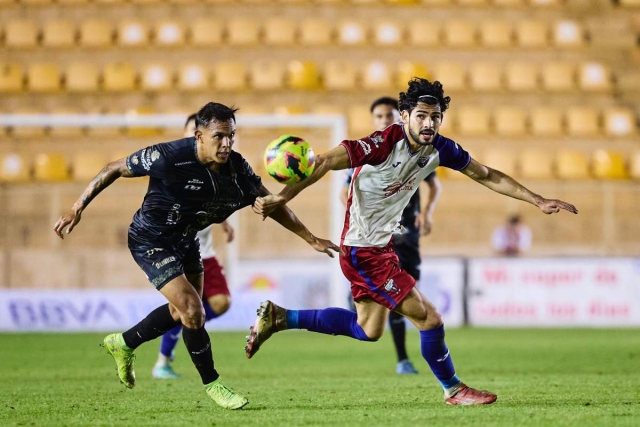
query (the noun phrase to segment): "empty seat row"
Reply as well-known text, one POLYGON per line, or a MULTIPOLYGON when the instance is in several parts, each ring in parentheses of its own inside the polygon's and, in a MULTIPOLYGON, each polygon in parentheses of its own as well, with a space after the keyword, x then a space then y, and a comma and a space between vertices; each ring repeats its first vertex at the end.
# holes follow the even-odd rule
POLYGON ((446 22, 424 19, 405 22, 382 19, 370 23, 351 20, 344 20, 337 23, 328 19, 313 18, 298 20, 279 17, 262 20, 242 17, 225 20, 214 18, 200 18, 190 22, 171 20, 152 22, 141 20, 127 19, 117 23, 101 19, 88 19, 79 23, 67 20, 52 20, 39 24, 32 20, 19 20, 9 21, 3 26, 4 44, 7 48, 23 49, 41 46, 52 48, 70 48, 76 46, 91 48, 109 47, 115 45, 125 47, 142 47, 150 44, 166 47, 178 47, 188 44, 199 47, 228 45, 241 47, 263 44, 273 46, 290 46, 298 44, 308 46, 336 45, 345 46, 392 46, 407 45, 437 48, 444 46, 458 48, 473 48, 477 47, 500 48, 519 47, 529 49, 537 49, 549 47, 571 48, 584 46, 588 42, 587 31, 579 21, 561 20, 552 23, 544 20, 526 20, 515 22, 494 19, 477 22, 466 20, 453 20, 446 22))
POLYGON ((458 63, 436 62, 431 69, 423 64, 405 61, 391 67, 384 62, 372 61, 363 64, 341 61, 327 61, 321 69, 316 63, 305 61, 292 61, 288 63, 268 60, 258 60, 248 65, 235 61, 219 61, 211 68, 198 63, 185 63, 177 69, 166 64, 154 63, 143 65, 138 69, 128 62, 109 63, 102 71, 94 64, 87 62, 71 63, 63 69, 55 63, 35 63, 26 68, 18 64, 0 64, 0 93, 15 93, 25 91, 32 93, 65 91, 74 92, 95 92, 100 90, 120 92, 137 90, 152 91, 178 90, 196 91, 212 87, 224 91, 303 89, 325 89, 334 91, 403 89, 411 78, 415 76, 441 80, 447 93, 469 90, 480 92, 512 91, 517 92, 534 92, 543 89, 550 92, 608 92, 614 87, 610 69, 601 63, 591 62, 578 65, 567 62, 552 62, 544 64, 514 62, 503 65, 492 62, 471 63, 468 68, 458 63))

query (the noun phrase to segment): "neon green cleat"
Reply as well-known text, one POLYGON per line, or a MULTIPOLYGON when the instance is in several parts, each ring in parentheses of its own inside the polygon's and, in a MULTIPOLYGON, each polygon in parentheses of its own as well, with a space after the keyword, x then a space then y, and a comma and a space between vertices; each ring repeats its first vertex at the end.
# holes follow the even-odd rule
POLYGON ((210 398, 217 404, 223 408, 233 410, 240 409, 249 404, 249 400, 242 395, 232 390, 223 384, 220 378, 211 383, 204 385, 206 391, 210 398))
POLYGON ((128 388, 133 388, 135 385, 135 379, 134 364, 135 356, 132 350, 127 347, 121 333, 114 333, 106 336, 103 342, 103 344, 108 353, 113 357, 116 363, 118 375, 121 382, 128 388))

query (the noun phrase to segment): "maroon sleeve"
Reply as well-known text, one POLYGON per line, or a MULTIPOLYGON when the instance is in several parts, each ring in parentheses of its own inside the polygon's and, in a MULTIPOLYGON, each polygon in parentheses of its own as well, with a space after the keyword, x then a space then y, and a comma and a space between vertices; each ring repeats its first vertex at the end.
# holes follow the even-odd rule
POLYGON ((353 168, 367 164, 372 165, 378 165, 384 162, 388 157, 396 143, 404 138, 404 136, 401 125, 397 124, 393 124, 381 131, 377 131, 366 137, 355 140, 345 140, 341 142, 348 152, 350 159, 351 168, 353 168))

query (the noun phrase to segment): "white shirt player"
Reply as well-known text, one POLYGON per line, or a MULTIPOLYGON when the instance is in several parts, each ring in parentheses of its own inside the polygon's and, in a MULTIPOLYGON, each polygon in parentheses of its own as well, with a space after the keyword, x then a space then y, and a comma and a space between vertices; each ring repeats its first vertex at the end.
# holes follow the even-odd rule
POLYGON ((213 224, 212 224, 197 233, 197 237, 199 240, 201 258, 204 259, 215 257, 216 253, 214 249, 213 240, 213 235, 212 230, 213 224))
POLYGON ((411 152, 410 146, 405 136, 402 123, 395 123, 381 131, 375 132, 368 137, 357 140, 344 141, 340 144, 347 149, 354 172, 349 191, 345 221, 342 237, 342 245, 359 247, 384 247, 389 243, 394 233, 401 232, 399 223, 403 210, 422 181, 439 166, 443 166, 458 170, 464 169, 471 160, 469 154, 453 141, 440 135, 436 137, 432 145, 426 145, 417 152, 411 152))

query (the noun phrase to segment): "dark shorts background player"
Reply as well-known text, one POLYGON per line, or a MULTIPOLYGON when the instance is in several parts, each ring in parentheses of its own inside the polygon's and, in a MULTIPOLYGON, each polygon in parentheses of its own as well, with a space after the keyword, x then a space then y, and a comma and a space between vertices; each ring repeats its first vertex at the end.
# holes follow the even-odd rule
MULTIPOLYGON (((421 261, 419 243, 420 235, 427 235, 432 231, 433 215, 441 190, 441 185, 434 172, 423 180, 429 188, 427 202, 421 210, 420 191, 419 186, 402 213, 400 223, 403 227, 402 233, 394 234, 393 239, 393 246, 400 263, 400 267, 409 273, 416 281, 420 281, 420 267, 421 261)), ((403 375, 418 374, 417 370, 409 359, 406 348, 406 327, 405 318, 392 310, 389 314, 389 325, 397 356, 396 373, 403 375)), ((377 98, 371 105, 370 112, 372 117, 374 129, 381 131, 401 119, 397 100, 390 97, 377 98)), ((348 193, 353 174, 353 169, 349 169, 341 194, 341 199, 346 206, 348 202, 348 193)), ((355 312, 355 306, 350 295, 350 304, 355 312)))
POLYGON ((250 331, 246 349, 247 356, 252 357, 273 333, 287 329, 302 329, 332 335, 343 335, 364 341, 375 341, 382 335, 389 310, 393 310, 408 318, 419 330, 422 355, 444 390, 445 403, 456 405, 490 404, 497 400, 497 395, 468 387, 457 376, 445 338, 443 320, 435 307, 415 286, 415 279, 400 267, 391 242, 392 235, 398 229, 402 211, 420 182, 440 165, 456 170, 494 191, 532 204, 548 215, 562 210, 577 213, 576 207, 562 201, 546 199, 532 192, 507 175, 483 165, 470 157, 468 153, 454 141, 438 134, 441 123, 450 101, 444 94, 441 83, 415 78, 409 82, 408 89, 398 97, 403 121, 358 140, 344 141, 337 147, 316 157, 316 165, 312 174, 298 184, 284 188, 279 194, 258 198, 254 204, 253 212, 264 215, 288 202, 305 188, 314 183, 331 170, 355 169, 350 191, 341 244, 340 264, 344 275, 350 281, 357 312, 336 308, 320 310, 287 310, 267 301, 261 304, 256 322, 250 331))
MULTIPOLYGON (((169 302, 155 309, 144 319, 126 332, 110 334, 104 340, 105 348, 115 359, 120 380, 130 389, 135 386, 134 350, 143 343, 157 338, 182 323, 184 342, 209 397, 217 404, 228 409, 240 409, 249 402, 245 397, 225 386, 214 367, 210 338, 204 326, 205 316, 202 301, 203 266, 195 236, 197 232, 214 223, 222 223, 234 212, 254 203, 257 197, 270 194, 243 157, 233 150, 236 123, 235 110, 218 103, 209 103, 197 112, 195 136, 151 146, 138 151, 125 158, 109 163, 91 182, 69 212, 61 216, 53 230, 62 238, 73 230, 80 220, 82 214, 93 198, 120 177, 150 176, 149 185, 141 208, 137 211, 129 228, 128 245, 133 257, 155 287, 169 302)), ((332 250, 340 250, 337 246, 327 240, 315 238, 289 209, 278 209, 270 216, 284 227, 302 238, 316 250, 333 256, 332 250)))

